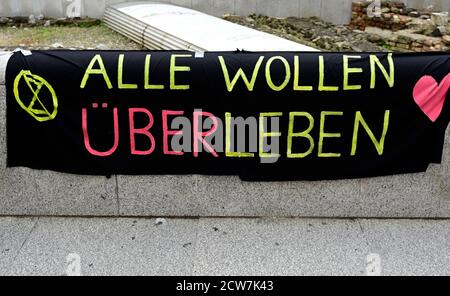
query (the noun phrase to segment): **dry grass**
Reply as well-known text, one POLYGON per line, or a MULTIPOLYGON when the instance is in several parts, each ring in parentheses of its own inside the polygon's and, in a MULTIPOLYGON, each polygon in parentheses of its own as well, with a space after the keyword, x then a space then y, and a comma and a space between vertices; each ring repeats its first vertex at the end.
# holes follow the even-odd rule
POLYGON ((134 42, 111 30, 102 24, 102 25, 88 27, 70 26, 58 26, 42 27, 18 28, 8 27, 4 26, 0 27, 0 49, 14 49, 18 47, 26 49, 49 49, 53 44, 57 43, 62 44, 64 48, 85 49, 95 49, 99 44, 103 44, 110 49, 128 49, 126 50, 142 49, 142 47, 134 42))

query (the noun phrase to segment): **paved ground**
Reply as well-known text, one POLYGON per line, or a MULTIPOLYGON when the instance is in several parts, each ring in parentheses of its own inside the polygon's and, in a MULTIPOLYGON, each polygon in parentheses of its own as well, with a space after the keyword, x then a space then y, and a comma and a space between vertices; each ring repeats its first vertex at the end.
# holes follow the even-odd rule
POLYGON ((450 275, 450 221, 410 220, 346 220, 300 219, 168 219, 161 222, 154 219, 102 218, 17 218, 0 217, 0 275, 62 275, 77 272, 76 264, 80 259, 82 275, 312 275, 360 275, 380 273, 384 275, 450 275))

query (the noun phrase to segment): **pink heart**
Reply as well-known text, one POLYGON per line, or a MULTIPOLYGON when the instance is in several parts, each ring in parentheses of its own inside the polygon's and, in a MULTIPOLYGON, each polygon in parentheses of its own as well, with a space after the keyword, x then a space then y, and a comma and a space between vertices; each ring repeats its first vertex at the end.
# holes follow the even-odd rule
POLYGON ((428 117, 432 122, 436 121, 440 115, 442 111, 447 93, 450 86, 450 73, 441 81, 440 85, 432 76, 422 76, 416 84, 413 90, 413 96, 416 103, 420 108, 428 117))

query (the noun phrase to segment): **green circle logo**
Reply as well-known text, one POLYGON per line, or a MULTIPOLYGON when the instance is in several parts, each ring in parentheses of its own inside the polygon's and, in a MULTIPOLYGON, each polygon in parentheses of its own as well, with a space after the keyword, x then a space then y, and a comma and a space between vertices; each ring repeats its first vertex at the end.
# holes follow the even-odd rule
POLYGON ((33 74, 28 70, 22 70, 15 79, 14 84, 14 93, 16 101, 21 107, 24 110, 39 122, 43 122, 52 120, 56 117, 58 110, 58 100, 53 88, 46 80, 39 76, 33 74), (31 95, 27 95, 27 97, 21 97, 19 89, 19 85, 30 91, 31 95), (42 97, 43 90, 47 90, 45 96, 47 97, 42 97), (47 96, 49 92, 50 97, 47 96))

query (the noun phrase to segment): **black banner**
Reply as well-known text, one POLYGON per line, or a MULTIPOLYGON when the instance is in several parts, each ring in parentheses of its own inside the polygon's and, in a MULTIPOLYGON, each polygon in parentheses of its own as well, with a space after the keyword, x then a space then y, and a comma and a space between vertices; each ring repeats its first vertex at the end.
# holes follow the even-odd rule
POLYGON ((268 53, 230 52, 214 52, 206 53, 151 51, 34 51, 26 57, 20 52, 14 54, 9 61, 6 74, 7 90, 7 131, 8 165, 83 174, 191 174, 238 175, 244 180, 306 180, 355 178, 425 171, 430 163, 441 163, 445 132, 450 114, 447 92, 450 85, 450 55, 446 53, 412 54, 368 53, 272 52, 268 53))

